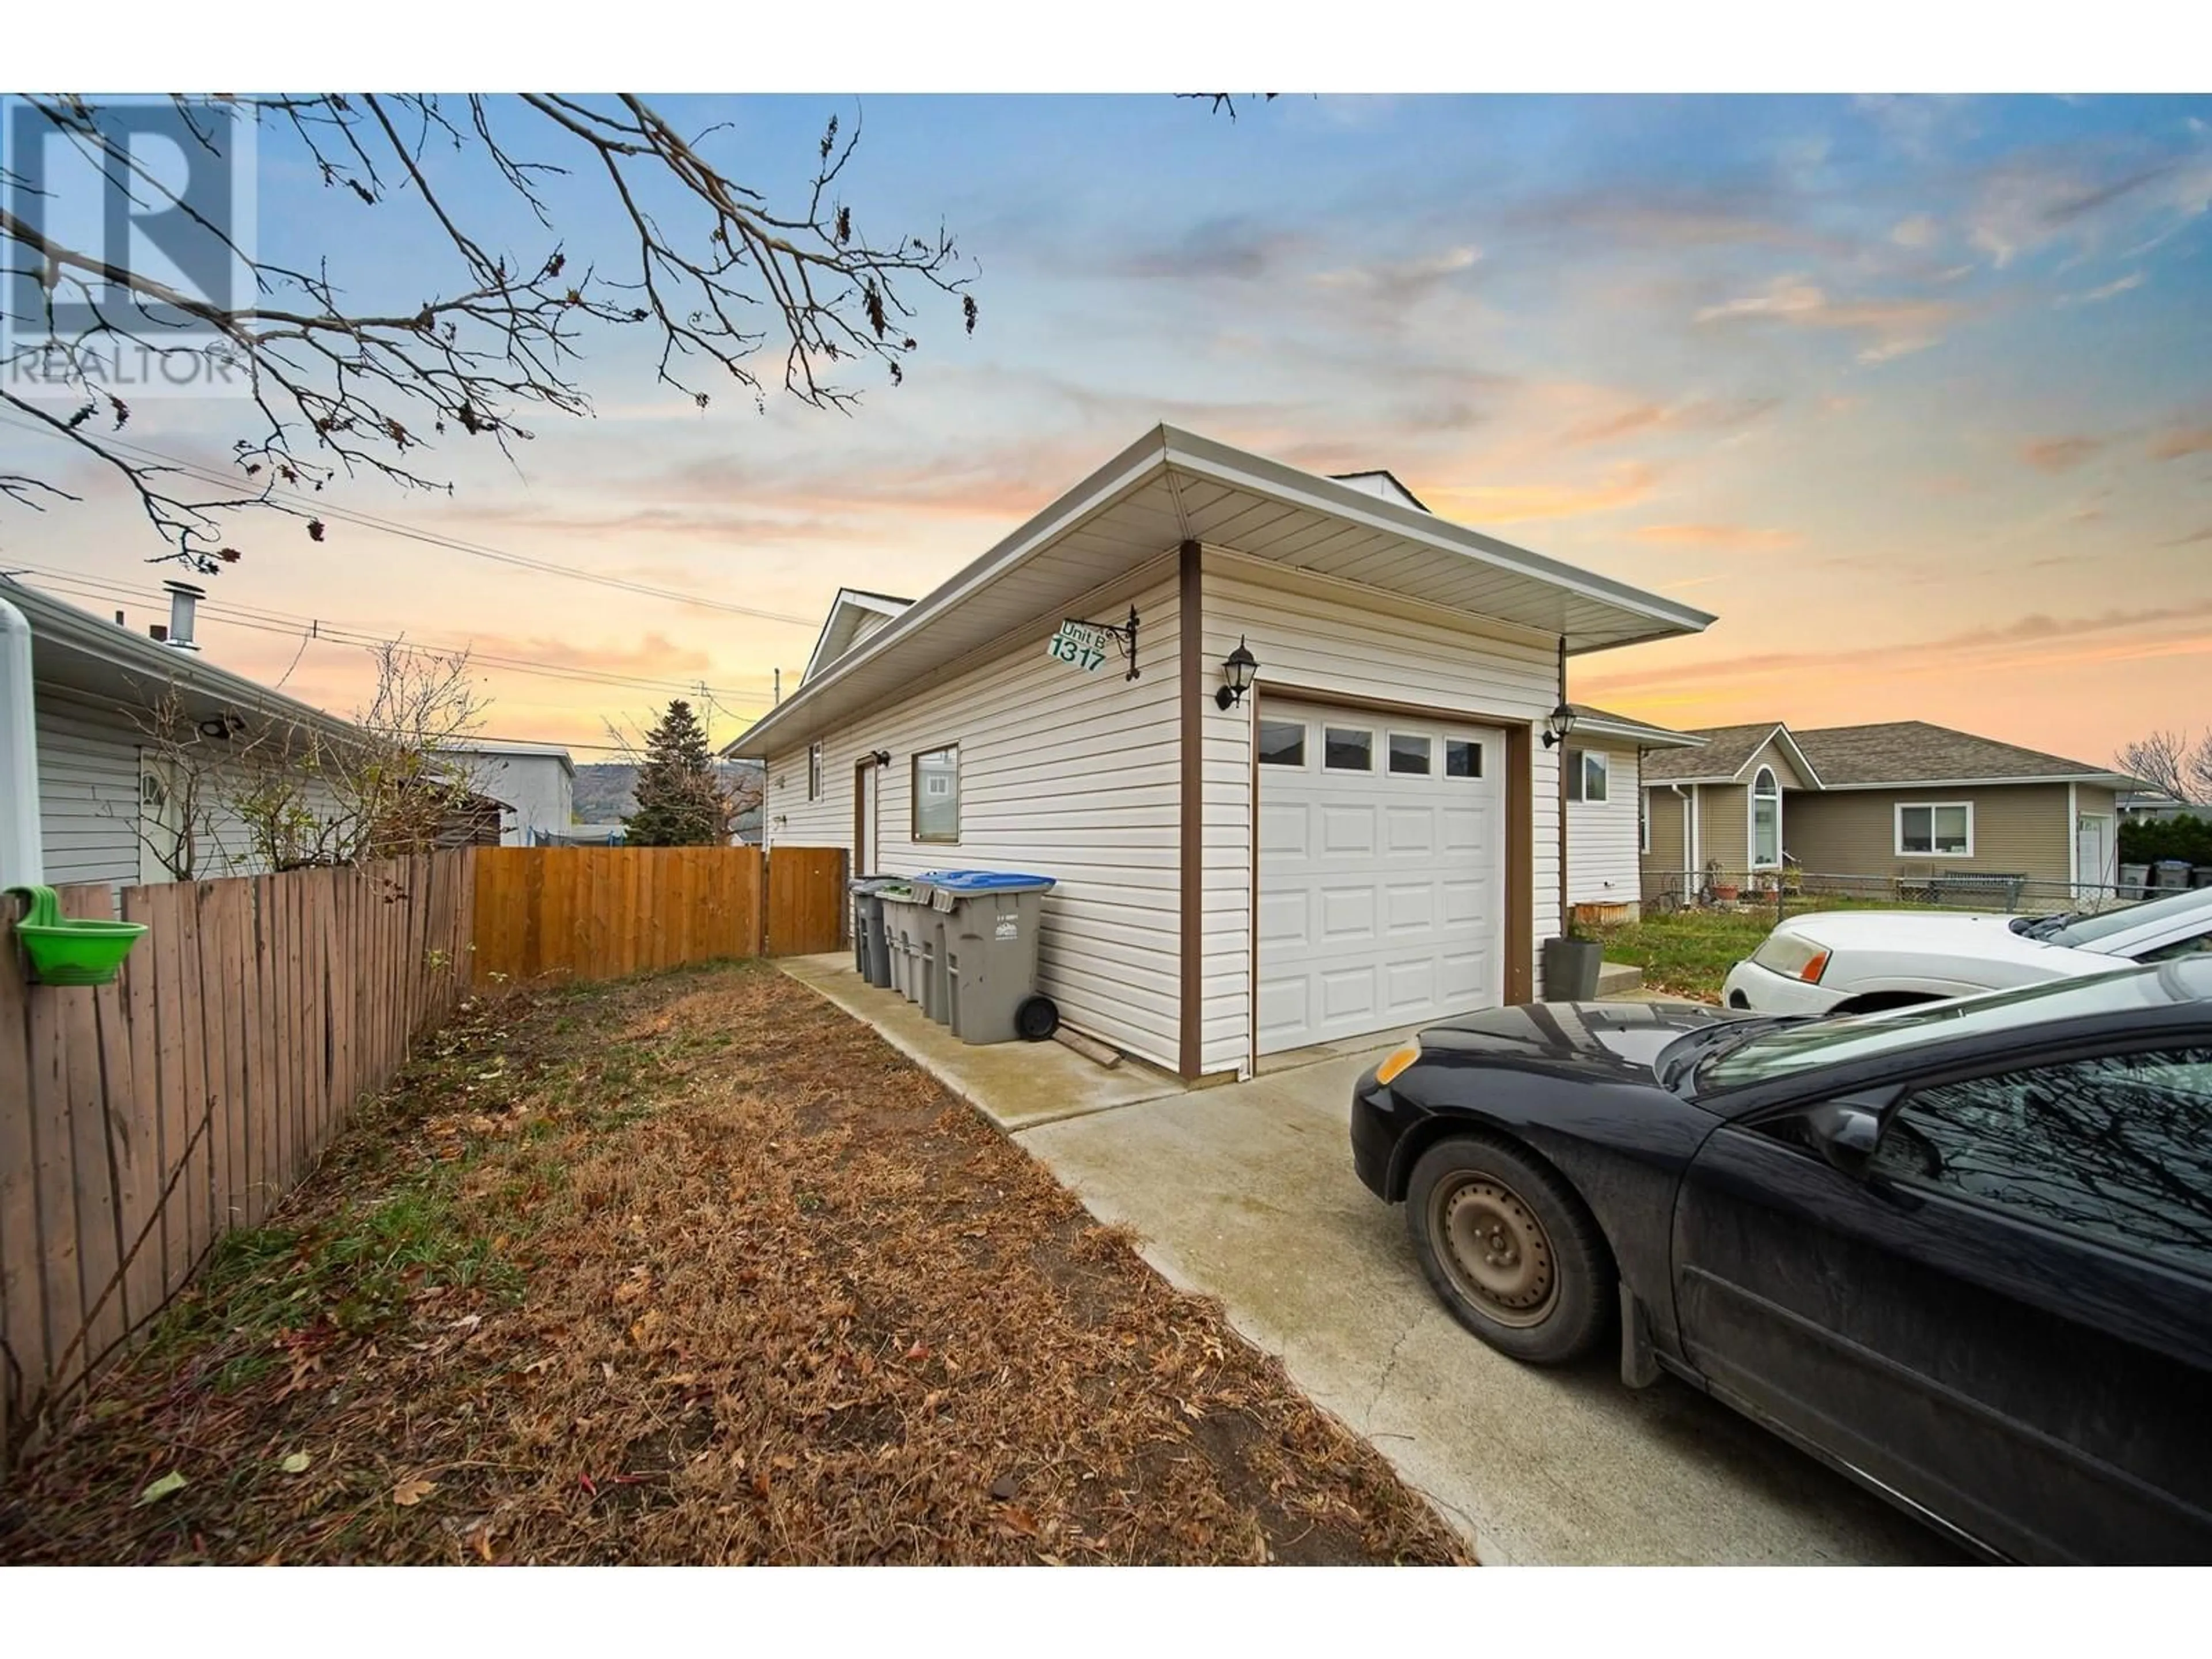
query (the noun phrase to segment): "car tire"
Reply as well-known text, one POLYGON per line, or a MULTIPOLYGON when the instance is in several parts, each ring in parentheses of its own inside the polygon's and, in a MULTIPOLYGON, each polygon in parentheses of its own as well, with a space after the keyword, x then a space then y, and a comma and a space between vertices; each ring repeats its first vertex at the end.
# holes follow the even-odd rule
POLYGON ((1525 1153, 1490 1138, 1459 1137, 1441 1141, 1422 1155, 1409 1176, 1406 1212, 1407 1231, 1428 1279, 1458 1321, 1491 1346, 1516 1359, 1536 1364, 1565 1364, 1592 1351, 1604 1337, 1612 1310, 1614 1273, 1607 1243, 1586 1206, 1555 1172, 1525 1153))

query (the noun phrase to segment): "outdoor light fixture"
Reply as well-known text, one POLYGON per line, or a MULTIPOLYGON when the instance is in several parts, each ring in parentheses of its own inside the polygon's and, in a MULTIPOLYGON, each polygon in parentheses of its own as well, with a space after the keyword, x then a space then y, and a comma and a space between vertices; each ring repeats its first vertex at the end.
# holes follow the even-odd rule
POLYGON ((1566 698, 1566 639, 1563 634, 1559 639, 1558 651, 1558 684, 1559 701, 1547 719, 1543 744, 1547 750, 1564 741, 1574 727, 1577 714, 1566 698))
POLYGON ((871 758, 877 766, 888 768, 891 763, 892 757, 889 750, 878 750, 872 752, 871 758))
POLYGON ((1217 707, 1225 711, 1236 705, 1250 688, 1258 663, 1241 635, 1239 644, 1224 660, 1223 665, 1224 683, 1216 692, 1217 707))
POLYGON ((243 725, 234 717, 227 715, 215 715, 197 722, 197 730, 201 736, 211 741, 227 742, 243 731, 243 725))

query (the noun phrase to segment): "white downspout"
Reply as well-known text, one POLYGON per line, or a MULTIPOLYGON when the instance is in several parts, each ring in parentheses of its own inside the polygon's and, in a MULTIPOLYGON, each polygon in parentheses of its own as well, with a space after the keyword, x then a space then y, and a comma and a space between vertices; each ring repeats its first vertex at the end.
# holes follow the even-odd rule
POLYGON ((0 597, 0 886, 44 884, 33 683, 31 629, 21 611, 0 597))

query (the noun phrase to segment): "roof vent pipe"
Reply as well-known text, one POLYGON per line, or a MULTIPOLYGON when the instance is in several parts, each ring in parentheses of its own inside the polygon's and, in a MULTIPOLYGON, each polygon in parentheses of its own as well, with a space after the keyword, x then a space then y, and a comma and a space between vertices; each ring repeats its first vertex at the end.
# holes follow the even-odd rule
POLYGON ((164 643, 172 648, 196 652, 199 650, 194 634, 197 603, 205 596, 203 589, 184 582, 171 580, 163 585, 171 596, 171 615, 164 643))

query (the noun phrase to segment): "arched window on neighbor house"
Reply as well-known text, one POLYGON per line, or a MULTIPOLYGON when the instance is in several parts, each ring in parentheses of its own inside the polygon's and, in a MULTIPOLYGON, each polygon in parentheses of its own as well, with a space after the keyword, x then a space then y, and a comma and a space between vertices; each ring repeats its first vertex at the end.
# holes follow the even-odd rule
POLYGON ((1751 860, 1753 868, 1771 868, 1781 863, 1782 795, 1775 772, 1770 768, 1762 765, 1755 775, 1751 793, 1751 860))

